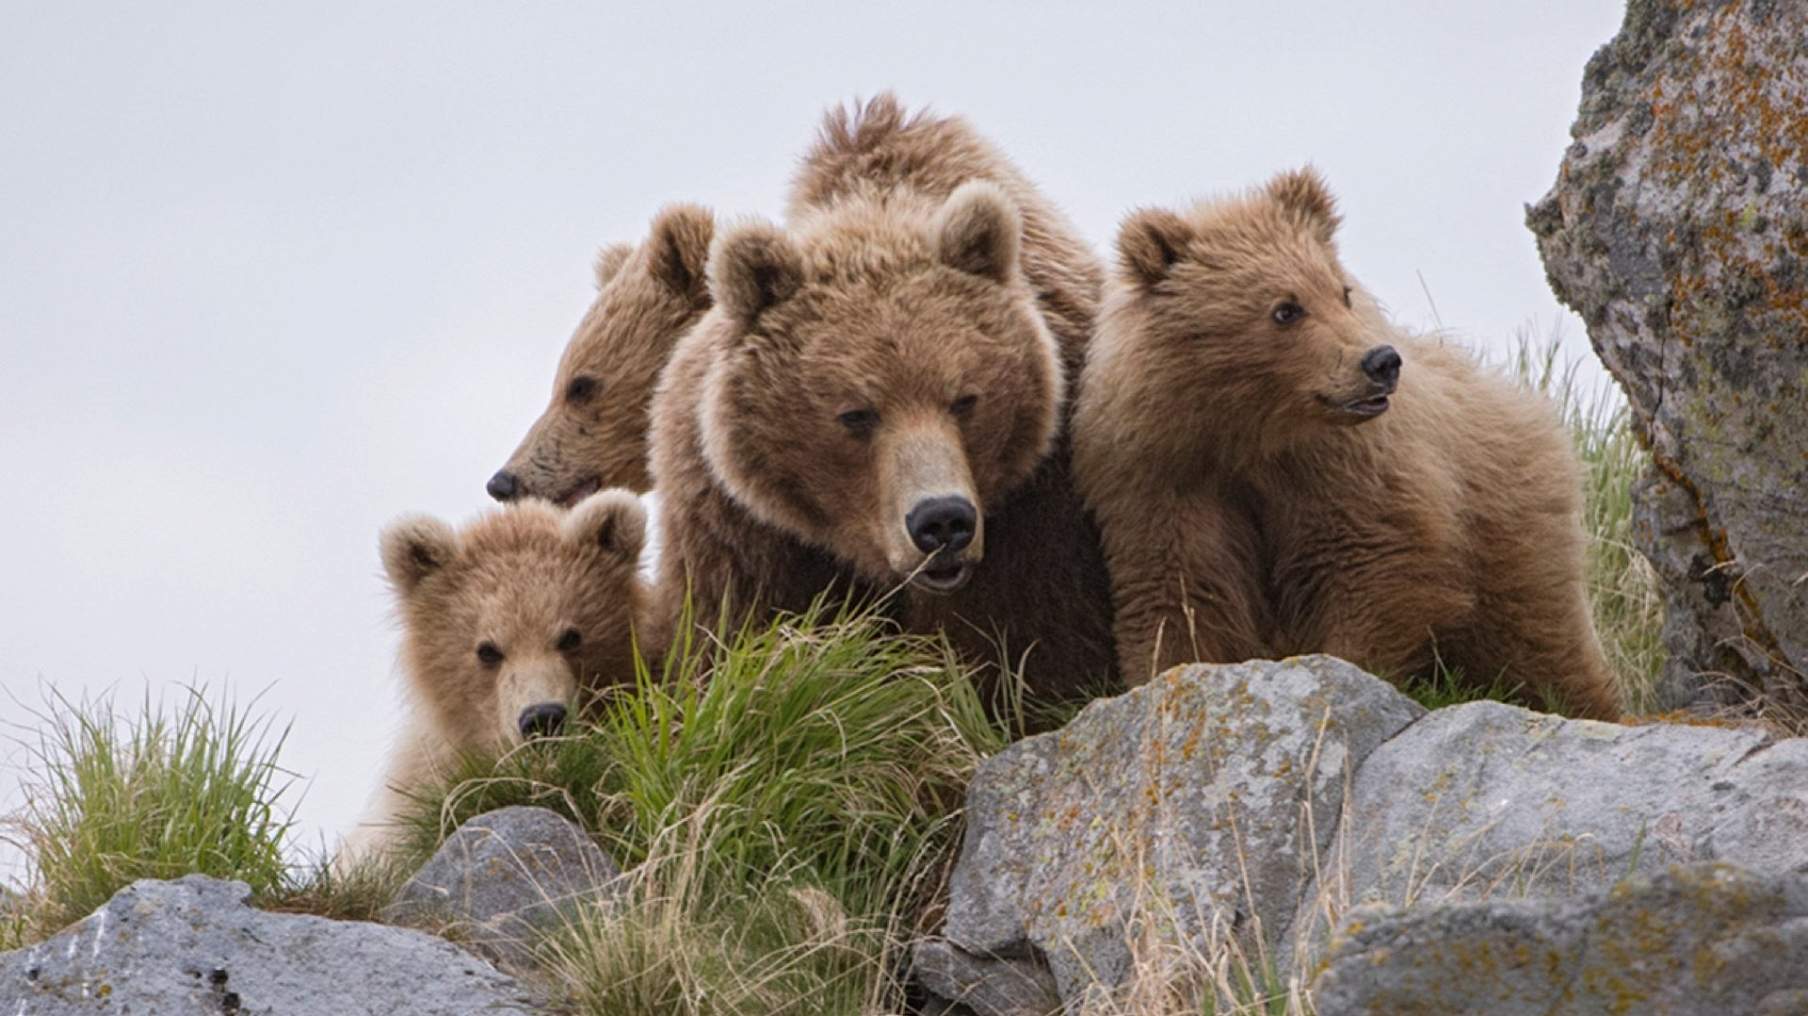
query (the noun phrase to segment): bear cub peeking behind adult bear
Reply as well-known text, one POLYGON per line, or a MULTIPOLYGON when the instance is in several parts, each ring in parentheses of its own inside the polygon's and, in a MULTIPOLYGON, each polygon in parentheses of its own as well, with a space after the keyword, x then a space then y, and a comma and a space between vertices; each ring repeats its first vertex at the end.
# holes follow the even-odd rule
POLYGON ((1448 345, 1399 333, 1340 264, 1333 239, 1339 220, 1326 185, 1310 169, 1281 175, 1255 194, 1200 204, 1188 211, 1145 210, 1129 217, 1118 236, 1119 265, 1086 367, 1074 426, 1076 480, 1100 524, 1113 586, 1119 660, 1126 679, 1138 684, 1174 664, 1313 652, 1332 653, 1396 680, 1426 673, 1439 662, 1484 685, 1501 680, 1530 704, 1607 720, 1620 712, 1585 596, 1579 475, 1568 441, 1549 405, 1448 345))
POLYGON ((444 776, 462 755, 503 753, 533 737, 560 733, 570 712, 601 688, 633 680, 634 644, 662 645, 649 627, 650 595, 637 571, 647 517, 636 496, 624 490, 595 492, 566 513, 540 500, 529 500, 483 515, 460 532, 434 517, 410 516, 391 524, 381 536, 381 556, 394 593, 403 630, 402 667, 408 712, 368 811, 341 851, 341 864, 358 859, 389 838, 409 792, 444 776))

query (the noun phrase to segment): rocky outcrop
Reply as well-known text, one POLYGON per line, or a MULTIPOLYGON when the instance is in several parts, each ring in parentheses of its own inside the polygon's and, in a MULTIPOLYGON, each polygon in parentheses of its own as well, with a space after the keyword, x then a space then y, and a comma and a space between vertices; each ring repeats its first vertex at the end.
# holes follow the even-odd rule
POLYGON ((524 969, 530 962, 539 937, 559 927, 578 907, 599 901, 615 890, 621 872, 582 829, 552 810, 514 805, 468 819, 445 842, 423 868, 403 885, 383 914, 384 921, 446 933, 512 969, 524 969))
POLYGON ((1808 402, 1808 31, 1808 0, 1742 0, 1714 4, 1672 0, 1631 0, 1621 33, 1594 56, 1584 74, 1580 112, 1554 189, 1527 213, 1554 291, 1584 318, 1596 352, 1626 391, 1638 428, 1647 437, 1655 468, 1636 490, 1641 548, 1666 580, 1670 602, 1664 641, 1672 657, 1668 686, 1679 701, 1727 676, 1721 695, 1763 695, 1799 706, 1808 701, 1808 402))
POLYGON ((1139 958, 1133 946, 1146 936, 1173 937, 1205 950, 1214 939, 1270 936, 1291 921, 1301 886, 1334 830, 1347 781, 1365 756, 1423 712, 1391 687, 1341 660, 1319 656, 1284 661, 1180 668, 1127 695, 1092 703, 1063 730, 1021 741, 984 763, 968 791, 966 839, 953 879, 945 936, 949 945, 976 959, 1040 956, 1051 969, 1060 997, 1069 1002, 1124 983, 1139 958))
MULTIPOLYGON (((1525 927, 1539 929, 1537 962, 1559 981, 1606 964, 1645 911, 1616 904, 1625 891, 1651 899, 1695 887, 1688 914, 1744 913, 1732 924, 1699 928, 1701 956, 1759 941, 1778 909, 1739 911, 1749 884, 1787 895, 1808 873, 1808 739, 1776 740, 1759 731, 1676 725, 1629 726, 1558 718, 1495 702, 1468 703, 1426 714, 1390 685, 1334 658, 1307 658, 1179 669, 1138 690, 1092 704, 1064 730, 1019 742, 982 765, 968 792, 968 831, 954 874, 944 937, 917 946, 916 983, 980 1016, 1023 1016, 1052 1010, 1130 1012, 1178 982, 1209 993, 1212 969, 1267 968, 1276 980, 1264 989, 1311 991, 1334 928, 1361 945, 1337 947, 1344 1009, 1318 1004, 1318 1014, 1492 1011, 1369 1004, 1367 992, 1452 974, 1466 955, 1492 964, 1498 928, 1508 949, 1525 927), (1482 944, 1420 960, 1396 944, 1474 927, 1482 944), (1590 916, 1619 925, 1584 940, 1570 933, 1590 916), (1679 882, 1666 873, 1690 865, 1703 875, 1679 882), (1374 975, 1352 988, 1352 971, 1365 963, 1374 975), (1374 938, 1381 914, 1395 931, 1374 938)), ((1773 971, 1758 999, 1789 998, 1789 978, 1773 971)), ((1507 969, 1498 985, 1509 994, 1536 972, 1507 969)), ((1745 998, 1731 983, 1711 988, 1702 999, 1745 998)), ((1589 993, 1578 1007, 1553 1012, 1598 1012, 1589 993)))
MULTIPOLYGON (((1429 905, 1504 895, 1558 897, 1604 891, 1629 874, 1661 871, 1674 864, 1723 860, 1765 873, 1808 873, 1808 739, 1773 740, 1761 732, 1672 725, 1628 726, 1558 718, 1495 702, 1475 702, 1433 712, 1371 753, 1356 775, 1335 844, 1321 868, 1340 907, 1372 902, 1429 905)), ((1311 948, 1328 930, 1310 909, 1322 898, 1319 884, 1307 891, 1294 938, 1311 948)))
POLYGON ((50 1016, 79 1016, 96 1013, 277 1013, 294 1016, 525 1014, 536 1010, 513 980, 445 940, 407 929, 258 910, 248 905, 248 886, 193 875, 172 882, 142 880, 123 890, 92 915, 45 942, 0 956, 0 1012, 50 1016))
POLYGON ((1494 901, 1405 910, 1374 908, 1355 913, 1314 989, 1318 1016, 1423 1013, 1445 1016, 1588 1016, 1607 1013, 1662 1013, 1671 1016, 1794 1016, 1808 1011, 1808 879, 1795 875, 1759 876, 1725 865, 1678 866, 1656 875, 1631 878, 1609 891, 1583 896, 1494 901))

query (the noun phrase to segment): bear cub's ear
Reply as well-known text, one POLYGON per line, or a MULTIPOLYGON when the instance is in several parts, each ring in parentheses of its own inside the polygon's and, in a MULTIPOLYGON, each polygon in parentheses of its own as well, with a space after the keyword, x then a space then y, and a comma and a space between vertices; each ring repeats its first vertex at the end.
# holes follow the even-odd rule
POLYGON ((1320 242, 1329 243, 1342 220, 1337 213, 1335 199, 1322 177, 1314 167, 1309 165, 1299 169, 1279 174, 1265 187, 1269 197, 1304 221, 1313 230, 1320 242))
POLYGON ((939 214, 935 232, 939 258, 950 267, 1002 283, 1009 282, 1017 273, 1022 230, 1021 215, 1015 203, 1003 189, 990 181, 975 180, 964 183, 949 196, 939 214))
POLYGON ((637 566, 645 541, 647 521, 645 508, 635 493, 617 488, 592 493, 572 508, 564 520, 561 527, 564 538, 574 545, 593 545, 630 566, 637 566))
POLYGON ((594 268, 597 289, 600 290, 608 286, 633 254, 634 248, 628 243, 615 243, 600 249, 595 258, 594 268))
POLYGON ((762 312, 790 298, 802 285, 804 271, 802 255, 781 228, 766 222, 749 222, 735 227, 717 236, 710 253, 707 271, 710 293, 717 304, 744 326, 750 326, 762 312))
POLYGON ((1183 256, 1187 246, 1193 237, 1193 229, 1179 216, 1169 210, 1151 208, 1134 211, 1120 226, 1117 242, 1121 270, 1128 280, 1144 288, 1149 288, 1166 279, 1183 256))
POLYGON ((410 515, 397 520, 384 529, 380 537, 380 553, 386 572, 393 587, 403 595, 412 593, 425 578, 453 562, 458 555, 458 536, 451 527, 438 519, 423 515, 410 515))
POLYGON ((706 302, 709 296, 706 269, 715 229, 714 217, 707 209, 691 204, 673 204, 662 209, 653 220, 647 244, 647 265, 653 277, 673 292, 695 302, 706 302))

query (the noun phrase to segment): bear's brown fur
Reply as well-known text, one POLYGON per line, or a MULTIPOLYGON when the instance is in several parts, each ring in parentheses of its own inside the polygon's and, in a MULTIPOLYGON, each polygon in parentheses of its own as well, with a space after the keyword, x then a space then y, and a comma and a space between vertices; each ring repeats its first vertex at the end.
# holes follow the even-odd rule
POLYGON ((1323 651, 1399 679, 1428 671, 1436 658, 1479 682, 1518 683, 1524 698, 1588 717, 1614 718, 1620 710, 1592 624, 1585 589, 1578 471, 1569 444, 1549 407, 1452 347, 1399 333, 1340 265, 1333 239, 1338 220, 1330 194, 1314 171, 1283 174, 1258 192, 1177 212, 1150 209, 1130 216, 1117 238, 1120 264, 1090 356, 1075 420, 1077 481, 1100 522, 1113 581, 1121 668, 1137 684, 1174 663, 1323 651), (1388 343, 1398 349, 1396 391, 1386 379, 1385 357, 1363 366, 1366 356, 1388 343))
POLYGON ((381 552, 404 633, 401 659, 408 716, 390 756, 388 771, 343 853, 354 858, 383 842, 408 790, 429 782, 462 754, 499 752, 561 725, 564 710, 578 708, 599 689, 633 680, 634 643, 663 648, 665 640, 651 615, 651 597, 637 571, 647 523, 645 510, 631 491, 611 490, 593 494, 566 513, 536 498, 491 511, 458 532, 434 517, 410 516, 391 524, 381 536, 381 552))
POLYGON ((698 206, 679 204, 666 207, 654 218, 647 239, 637 247, 619 244, 605 249, 596 260, 598 294, 561 355, 549 404, 488 487, 500 501, 534 496, 568 505, 601 488, 620 487, 643 493, 652 487, 647 455, 650 406, 658 378, 678 340, 709 308, 704 269, 715 226, 712 213, 698 206))
POLYGON ((1040 690, 1058 694, 1102 681, 1110 674, 1109 593, 1096 536, 1070 484, 1064 435, 1069 372, 1082 361, 1103 273, 1063 219, 1008 162, 960 119, 907 115, 895 99, 883 95, 852 115, 833 112, 800 171, 789 205, 790 228, 747 224, 718 236, 708 267, 715 307, 680 344, 655 403, 654 472, 668 544, 660 584, 669 606, 688 589, 700 606, 731 600, 738 615, 801 607, 830 585, 859 598, 905 589, 897 603, 910 630, 944 629, 970 659, 996 662, 999 641, 1014 655, 1028 653, 1027 677, 1040 690), (964 499, 977 511, 972 543, 959 553, 928 555, 914 543, 905 518, 935 496, 964 499))

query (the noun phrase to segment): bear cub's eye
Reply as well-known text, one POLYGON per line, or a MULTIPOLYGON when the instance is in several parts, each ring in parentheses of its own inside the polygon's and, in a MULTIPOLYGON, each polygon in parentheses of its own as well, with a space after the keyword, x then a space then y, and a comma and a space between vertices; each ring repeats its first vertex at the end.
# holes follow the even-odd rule
POLYGON ((1271 318, 1277 325, 1285 327, 1295 323, 1306 316, 1306 311, 1300 304, 1288 299, 1275 307, 1271 314, 1271 318))
POLYGON ((1352 288, 1346 285, 1343 290, 1343 300, 1347 308, 1352 306, 1352 288))
POLYGON ((958 398, 951 404, 950 411, 954 416, 963 418, 971 414, 977 403, 977 394, 967 394, 958 398))
POLYGON ((476 654, 481 663, 487 667, 494 667, 500 664, 504 658, 504 653, 492 642, 486 641, 477 646, 476 654))
POLYGON ((879 415, 876 410, 868 409, 857 409, 839 413, 838 419, 842 426, 855 436, 864 436, 870 433, 877 425, 879 421, 879 415))
POLYGON ((589 401, 596 393, 600 386, 598 380, 588 375, 580 375, 573 378, 566 388, 565 395, 566 400, 573 404, 582 404, 589 401))
POLYGON ((581 634, 576 628, 568 628, 561 635, 556 644, 556 649, 560 652, 571 652, 576 650, 581 643, 581 634))

